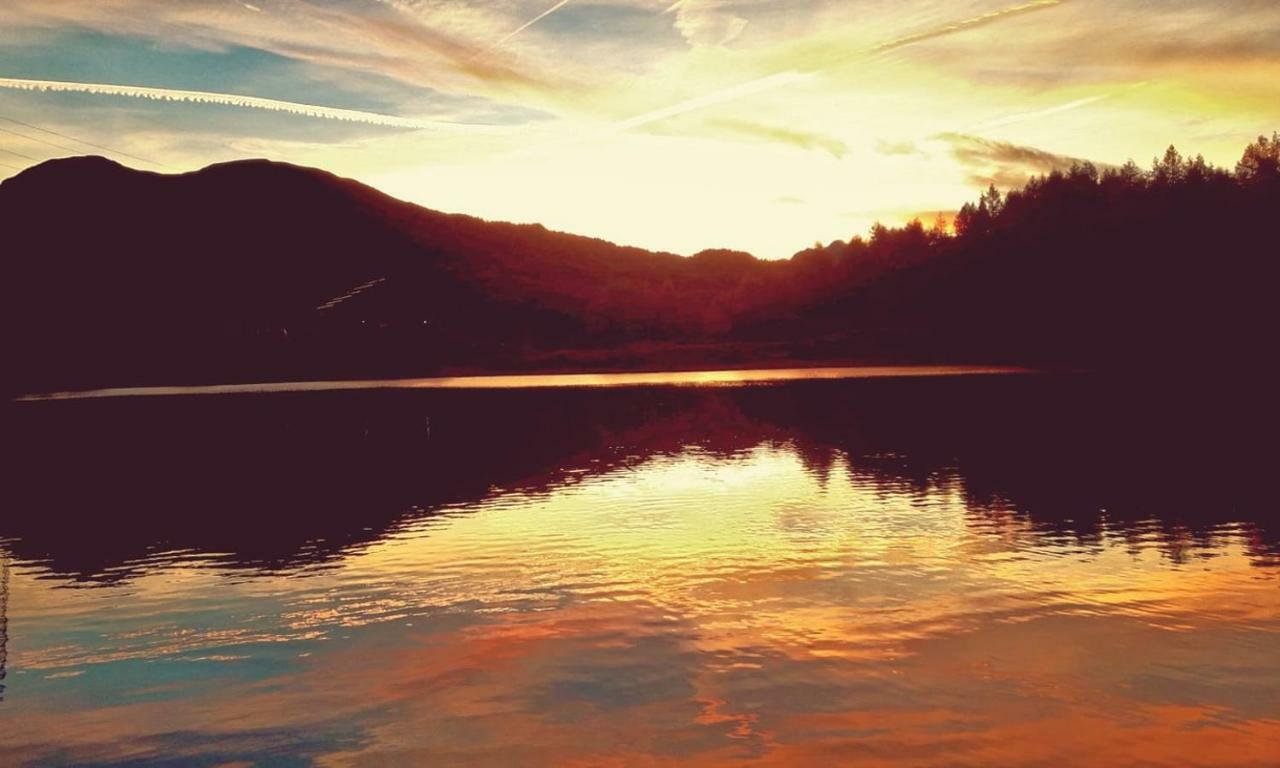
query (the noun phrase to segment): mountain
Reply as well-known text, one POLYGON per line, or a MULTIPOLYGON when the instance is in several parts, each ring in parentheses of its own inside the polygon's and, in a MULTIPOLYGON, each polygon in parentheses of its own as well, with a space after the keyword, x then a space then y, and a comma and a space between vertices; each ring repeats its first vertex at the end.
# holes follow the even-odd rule
POLYGON ((1169 152, 1146 172, 1131 164, 1102 172, 1088 165, 1037 179, 1005 196, 992 189, 958 215, 954 234, 913 224, 802 251, 789 260, 769 262, 736 251, 710 250, 688 257, 617 246, 600 240, 426 210, 325 172, 267 161, 236 162, 177 176, 140 172, 94 156, 50 161, 0 183, 1 281, 0 342, 13 391, 109 385, 425 375, 447 371, 549 368, 658 368, 856 360, 999 362, 1142 369, 1193 362, 1232 365, 1265 357, 1276 325, 1272 298, 1280 192, 1280 136, 1252 144, 1233 173, 1169 152))
POLYGON ((134 171, 102 158, 86 157, 47 162, 0 184, 0 231, 4 231, 4 341, 25 385, 44 385, 431 373, 448 366, 517 366, 529 351, 608 346, 629 338, 697 338, 722 331, 732 302, 761 308, 748 292, 725 301, 747 274, 763 279, 778 268, 747 256, 710 253, 688 259, 525 226, 501 224, 425 210, 324 172, 266 161, 236 162, 177 176, 134 171))

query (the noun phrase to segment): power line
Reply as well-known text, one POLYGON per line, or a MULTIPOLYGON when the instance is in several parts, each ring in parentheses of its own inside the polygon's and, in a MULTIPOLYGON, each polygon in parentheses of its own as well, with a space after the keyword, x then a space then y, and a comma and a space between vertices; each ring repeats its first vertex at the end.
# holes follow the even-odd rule
MULTIPOLYGON (((160 162, 148 159, 102 145, 93 143, 82 139, 5 116, 0 115, 0 119, 28 128, 65 139, 90 147, 156 166, 172 169, 172 167, 160 162)), ((53 143, 32 137, 24 137, 35 141, 39 141, 53 145, 53 143)), ((75 152, 79 152, 81 150, 71 149, 61 145, 60 148, 75 152)), ((6 129, 2 129, 10 133, 17 133, 6 129)))
MULTIPOLYGON (((5 116, 0 115, 0 119, 31 129, 72 141, 90 147, 125 157, 145 163, 162 167, 169 168, 170 166, 102 145, 86 141, 82 139, 5 116)), ((31 140, 51 145, 71 152, 80 152, 80 150, 22 134, 6 129, 0 129, 31 140)))
POLYGON ((29 155, 0 147, 0 152, 36 162, 40 162, 39 158, 34 157, 29 155))
POLYGON ((0 132, 5 133, 35 142, 67 151, 79 154, 82 150, 53 142, 25 135, 25 134, 0 127, 0 132))

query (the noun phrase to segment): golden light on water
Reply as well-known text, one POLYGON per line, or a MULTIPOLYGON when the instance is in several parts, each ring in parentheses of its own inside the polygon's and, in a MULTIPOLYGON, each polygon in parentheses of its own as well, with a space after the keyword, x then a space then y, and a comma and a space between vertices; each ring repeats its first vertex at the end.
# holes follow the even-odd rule
MULTIPOLYGON (((1247 629, 1280 623, 1274 571, 1248 554, 1246 531, 1227 528, 1181 555, 1166 532, 1117 529, 1090 543, 1044 531, 1023 518, 974 507, 959 475, 938 473, 924 487, 897 483, 840 459, 819 471, 782 441, 727 455, 692 447, 543 491, 496 489, 484 500, 448 508, 332 564, 295 576, 232 578, 182 560, 135 579, 102 647, 71 638, 53 648, 15 642, 9 663, 52 682, 122 663, 193 665, 230 674, 259 658, 277 670, 262 682, 230 686, 174 681, 187 698, 180 710, 165 703, 165 686, 131 693, 108 710, 69 710, 52 698, 28 705, 18 745, 56 739, 70 748, 138 743, 174 731, 216 733, 229 728, 306 731, 341 721, 360 725, 360 739, 326 745, 323 764, 426 760, 449 754, 465 761, 546 765, 715 764, 747 758, 764 765, 811 764, 856 757, 871 764, 937 764, 953 753, 974 762, 1052 762, 1068 750, 1107 762, 1176 763, 1190 754, 1213 754, 1215 764, 1254 765, 1280 742, 1280 721, 1263 698, 1252 711, 1239 695, 1261 684, 1230 670, 1275 670, 1274 649, 1247 629), (1212 675, 1220 694, 1195 687, 1212 675), (1184 701, 1173 689, 1200 691, 1184 701)), ((16 637, 40 637, 41 628, 93 610, 99 598, 84 590, 49 590, 22 572, 14 577, 10 620, 16 637)))

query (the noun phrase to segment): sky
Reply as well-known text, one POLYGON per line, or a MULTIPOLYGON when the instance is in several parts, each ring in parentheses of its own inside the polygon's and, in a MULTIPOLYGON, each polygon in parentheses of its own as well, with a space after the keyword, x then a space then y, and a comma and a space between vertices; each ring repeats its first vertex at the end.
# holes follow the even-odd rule
POLYGON ((1254 137, 1280 129, 1280 3, 1268 0, 233 0, 5 0, 0 5, 0 180, 47 158, 100 153, 134 167, 166 172, 189 171, 217 162, 260 157, 324 168, 428 207, 498 220, 542 223, 551 228, 685 254, 720 246, 778 259, 810 245, 864 233, 876 220, 892 225, 953 211, 990 183, 1006 189, 1083 158, 1101 165, 1149 161, 1170 144, 1229 168, 1254 137))

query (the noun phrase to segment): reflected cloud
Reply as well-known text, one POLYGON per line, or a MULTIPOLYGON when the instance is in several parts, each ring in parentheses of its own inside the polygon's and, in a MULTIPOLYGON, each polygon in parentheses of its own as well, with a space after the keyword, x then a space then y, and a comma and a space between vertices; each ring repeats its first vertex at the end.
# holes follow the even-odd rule
POLYGON ((1212 423, 1182 424, 1176 436, 1162 423, 1155 403, 1142 405, 1052 377, 977 377, 802 382, 739 387, 571 388, 539 390, 403 390, 32 403, 19 407, 8 439, 23 446, 20 461, 6 468, 6 507, 26 511, 0 521, 0 537, 22 558, 89 581, 121 582, 165 563, 202 561, 214 567, 289 571, 339 562, 395 532, 450 519, 478 502, 513 503, 584 486, 659 460, 701 455, 734 463, 761 451, 784 451, 823 488, 842 475, 875 493, 962 500, 970 524, 999 538, 1016 529, 1015 545, 1064 535, 1083 543, 1131 533, 1135 547, 1162 546, 1168 554, 1211 547, 1215 531, 1256 531, 1258 558, 1274 547, 1276 530, 1267 515, 1262 474, 1245 471, 1247 455, 1210 449, 1220 442, 1212 423), (1194 468, 1177 488, 1160 479, 1173 467, 1194 468), (104 503, 122 511, 110 516, 84 514, 104 503), (123 454, 113 446, 126 433, 133 449, 123 454), (1106 446, 1094 444, 1101 433, 1116 435, 1106 446), (82 536, 65 537, 68 524, 80 528, 82 536), (1057 416, 1043 415, 1049 401, 1057 416))
POLYGON ((10 583, 10 568, 8 556, 0 543, 0 702, 4 700, 5 680, 7 673, 8 649, 8 606, 10 583))
MULTIPOLYGON (((556 765, 870 762, 887 765, 1060 762, 1085 746, 1105 761, 1182 765, 1190 753, 1227 766, 1255 764, 1279 735, 1280 708, 1264 684, 1276 675, 1280 563, 1266 555, 1268 506, 1249 513, 1238 470, 1206 464, 1221 440, 1194 454, 1155 431, 1169 411, 1156 402, 1147 413, 1082 379, 1019 378, 818 382, 775 387, 388 393, 42 404, 23 415, 48 432, 99 503, 59 493, 35 517, 90 523, 83 509, 163 509, 208 554, 236 542, 195 526, 207 514, 244 539, 273 516, 313 534, 330 517, 336 527, 377 526, 368 540, 265 565, 243 557, 134 560, 128 578, 100 589, 72 589, 20 538, 15 542, 11 666, 23 694, 22 728, 9 730, 0 757, 93 765, 153 759, 261 761, 284 752, 335 766, 384 762, 556 765), (70 446, 113 432, 129 424, 133 444, 195 449, 206 495, 219 483, 239 489, 209 500, 137 494, 86 476, 70 446), (393 523, 380 521, 379 508, 415 505, 393 523), (77 628, 106 604, 113 608, 88 634, 77 628), (246 467, 269 467, 246 494, 246 467), (231 463, 228 439, 255 450, 231 463), (1200 479, 1161 491, 1153 479, 1200 479)), ((136 453, 111 464, 116 473, 135 462, 156 479, 174 470, 136 453)), ((1177 434, 1203 439, 1212 425, 1183 422, 1177 434)), ((100 545, 129 535, 123 523, 91 538, 100 545)), ((83 454, 100 463, 111 456, 90 443, 83 454)), ((46 496, 57 486, 32 478, 46 496)))

